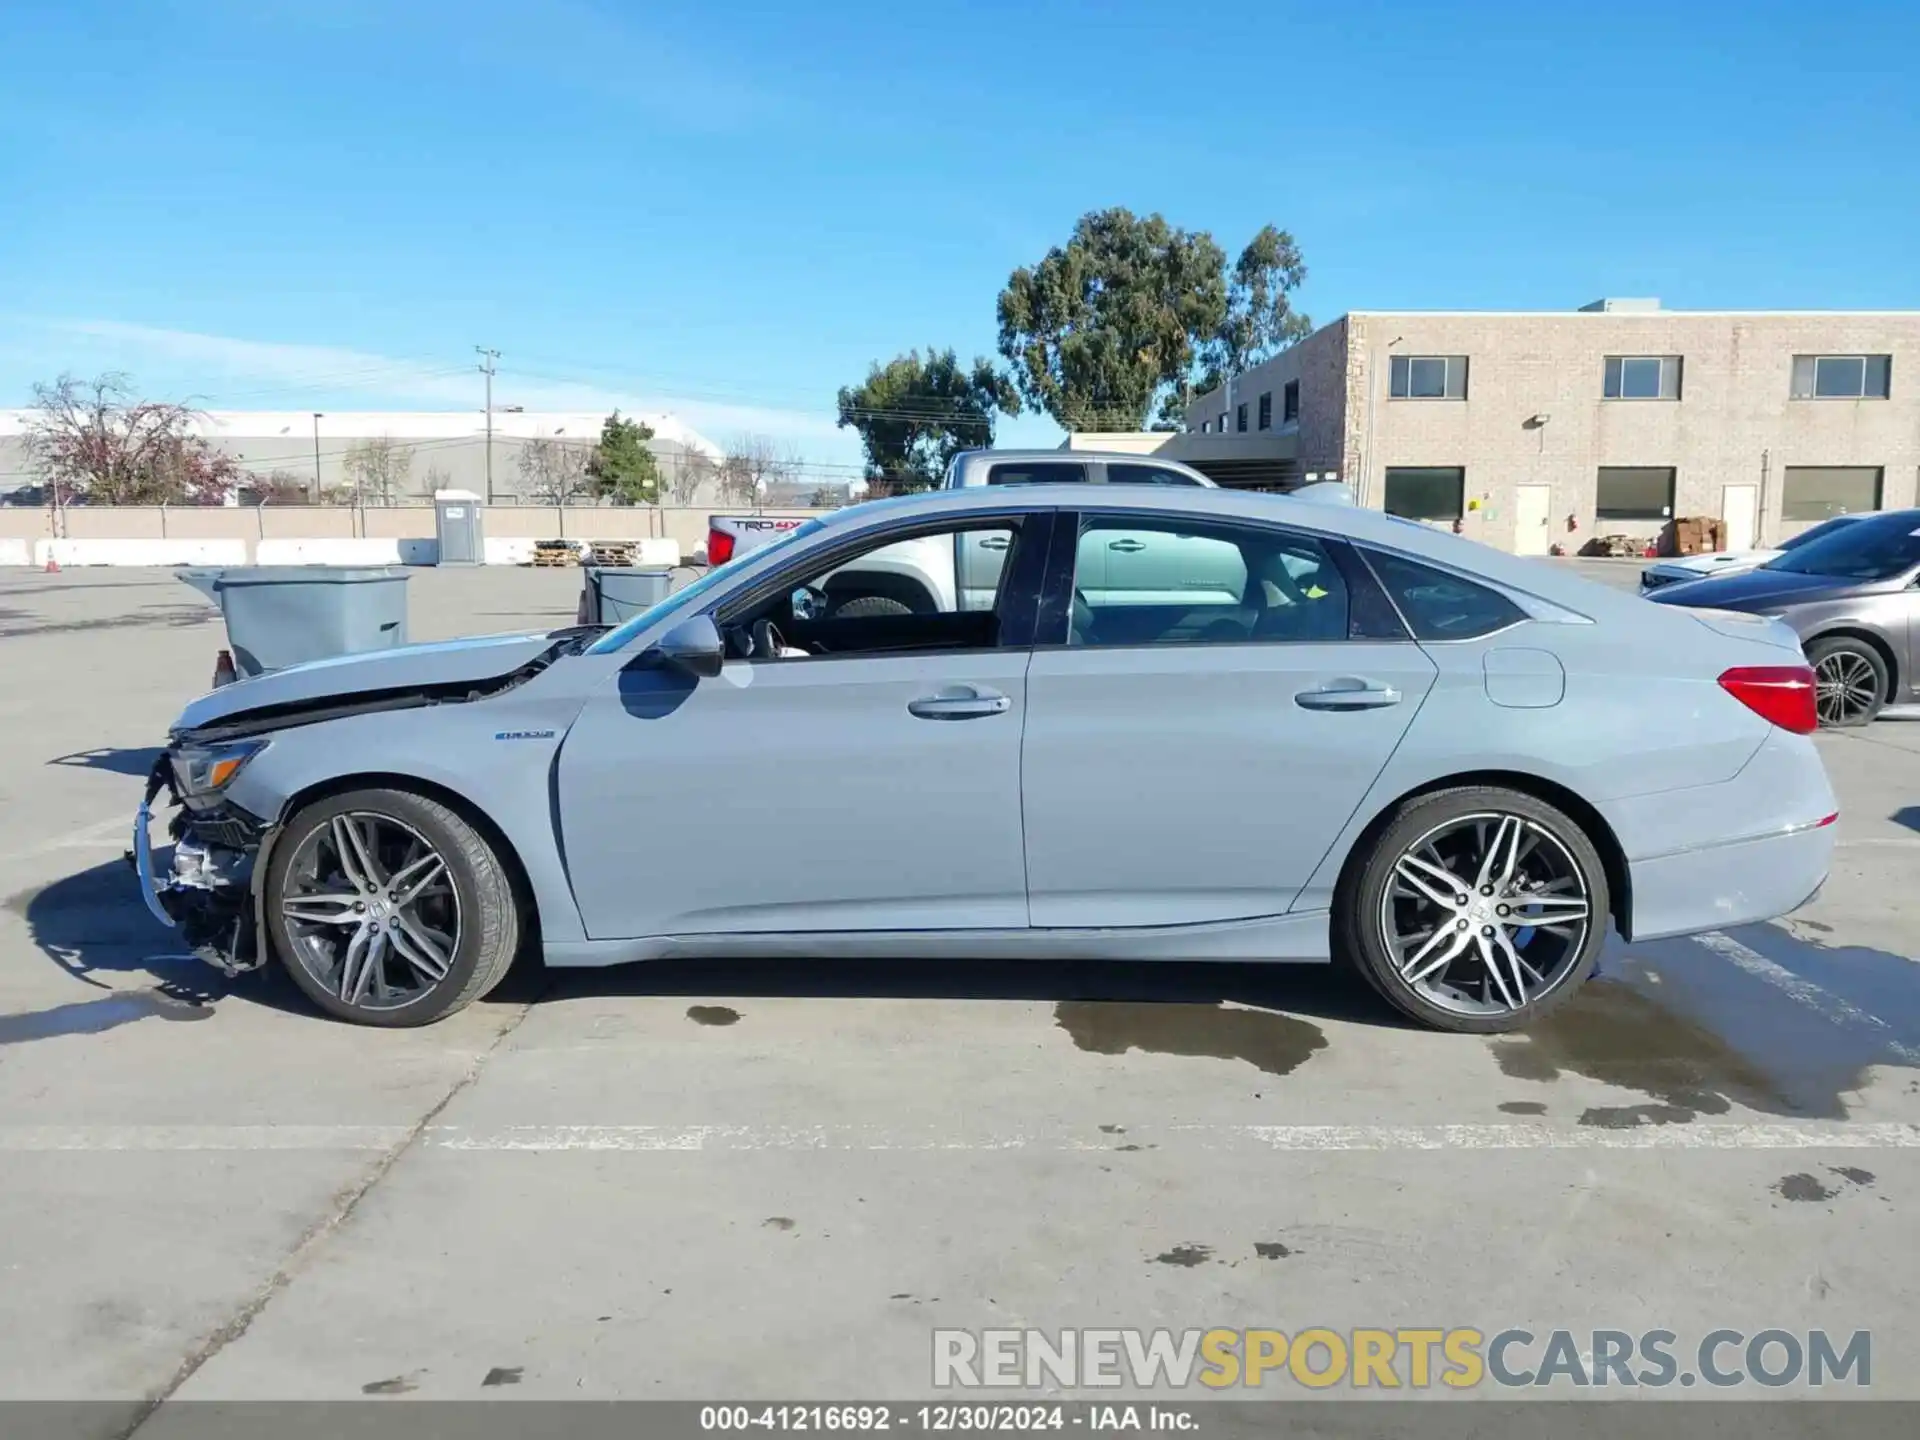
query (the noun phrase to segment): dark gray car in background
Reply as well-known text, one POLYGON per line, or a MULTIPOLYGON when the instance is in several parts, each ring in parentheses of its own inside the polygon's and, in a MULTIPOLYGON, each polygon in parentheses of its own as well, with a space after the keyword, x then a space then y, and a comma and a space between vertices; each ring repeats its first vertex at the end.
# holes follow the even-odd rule
POLYGON ((1653 603, 1750 613, 1780 619, 1794 629, 1816 674, 1818 715, 1823 726, 1856 726, 1871 722, 1885 706, 1920 701, 1917 677, 1920 640, 1920 508, 1877 514, 1834 529, 1747 572, 1671 586, 1648 597, 1653 603))

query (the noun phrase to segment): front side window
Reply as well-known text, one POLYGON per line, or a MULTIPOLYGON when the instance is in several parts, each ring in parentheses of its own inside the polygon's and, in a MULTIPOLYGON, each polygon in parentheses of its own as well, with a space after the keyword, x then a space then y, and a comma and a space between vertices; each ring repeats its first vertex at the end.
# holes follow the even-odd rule
POLYGON ((996 464, 989 471, 987 484, 991 485, 1072 483, 1085 482, 1087 478, 1085 466, 1079 463, 1059 462, 1019 462, 996 464))
POLYGON ((1325 544, 1311 536, 1200 520, 1114 514, 1083 517, 1076 550, 1069 646, 1103 648, 1181 644, 1232 644, 1334 641, 1348 636, 1349 588, 1325 544))
POLYGON ((1270 430, 1272 426, 1272 396, 1269 392, 1260 395, 1258 405, 1258 429, 1262 431, 1270 430))
POLYGON ((1784 468, 1781 517, 1783 521, 1820 521, 1839 515, 1874 511, 1880 509, 1883 472, 1879 467, 1788 466, 1784 468))
POLYGON ((1920 564, 1920 537, 1910 519, 1890 515, 1873 517, 1839 528, 1766 563, 1765 570, 1862 581, 1880 581, 1894 578, 1920 564))
POLYGON ((1237 432, 1245 432, 1248 427, 1248 407, 1243 401, 1237 407, 1236 411, 1235 428, 1237 432))
POLYGON ((1392 398, 1465 400, 1467 394, 1468 357, 1464 356, 1396 356, 1392 358, 1390 373, 1390 394, 1392 398))
POLYGON ((1890 394, 1891 355, 1796 355, 1793 360, 1791 397, 1795 399, 1887 399, 1890 394))
POLYGON ((1675 491, 1675 470, 1670 467, 1601 467, 1598 471, 1596 495, 1596 515, 1598 519, 1619 520, 1665 519, 1672 517, 1675 491))
POLYGON ((1022 556, 1022 536, 1031 521, 985 517, 900 539, 875 540, 864 549, 837 553, 814 564, 793 566, 740 599, 723 604, 716 616, 730 658, 760 662, 857 655, 990 650, 1028 641, 1008 638, 1009 590, 1022 556))
MULTIPOLYGON (((611 630, 587 649, 587 654, 609 654, 623 649, 639 634, 676 612, 692 615, 703 597, 718 586, 731 581, 740 572, 732 566, 714 566, 704 575, 611 630)), ((772 551, 785 548, 825 528, 821 520, 813 518, 784 533, 752 555, 761 558, 772 551)))
POLYGON ((1681 356, 1609 356, 1605 360, 1603 390, 1606 399, 1678 400, 1680 396, 1681 372, 1681 356))
POLYGON ((1300 412, 1300 388, 1298 380, 1287 381, 1283 388, 1283 403, 1282 424, 1298 423, 1300 412))
POLYGON ((1416 638, 1423 641, 1472 639, 1502 630, 1528 618, 1518 606, 1494 589, 1388 551, 1363 550, 1364 556, 1416 638))
POLYGON ((1384 498, 1386 513, 1408 519, 1436 521, 1456 520, 1462 518, 1464 507, 1464 469, 1459 467, 1389 467, 1386 472, 1384 498))

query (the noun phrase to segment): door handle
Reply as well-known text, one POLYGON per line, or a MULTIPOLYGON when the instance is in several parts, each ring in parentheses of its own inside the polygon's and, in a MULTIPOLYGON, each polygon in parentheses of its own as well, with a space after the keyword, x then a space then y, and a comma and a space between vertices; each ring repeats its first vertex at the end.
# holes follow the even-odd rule
POLYGON ((1004 694, 972 686, 960 685, 943 688, 932 695, 920 697, 910 702, 907 707, 910 714, 918 718, 933 720, 961 720, 987 717, 1007 713, 1011 708, 1011 699, 1004 694))
POLYGON ((1133 553, 1138 552, 1146 548, 1144 542, 1127 539, 1122 539, 1109 542, 1108 546, 1110 550, 1126 553, 1133 553))
POLYGON ((979 542, 979 548, 998 551, 1006 551, 1009 547, 1009 539, 997 536, 984 539, 979 542))
POLYGON ((1391 687, 1356 678, 1334 680, 1324 686, 1295 693, 1295 704, 1302 708, 1323 711, 1346 711, 1382 708, 1396 704, 1401 700, 1401 692, 1391 687))

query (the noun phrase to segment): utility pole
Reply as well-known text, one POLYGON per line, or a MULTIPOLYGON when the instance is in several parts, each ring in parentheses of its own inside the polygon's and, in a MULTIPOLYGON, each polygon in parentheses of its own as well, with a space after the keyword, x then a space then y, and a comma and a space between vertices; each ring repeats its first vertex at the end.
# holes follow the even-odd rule
POLYGON ((485 453, 486 475, 486 502, 491 505, 494 499, 493 470, 493 426, 492 381, 496 372, 495 363, 499 357, 500 351, 476 345, 475 350, 483 357, 479 368, 486 378, 486 438, 485 453))
POLYGON ((322 491, 319 422, 325 412, 313 412, 314 456, 314 487, 312 501, 316 505, 321 503, 323 495, 322 491))

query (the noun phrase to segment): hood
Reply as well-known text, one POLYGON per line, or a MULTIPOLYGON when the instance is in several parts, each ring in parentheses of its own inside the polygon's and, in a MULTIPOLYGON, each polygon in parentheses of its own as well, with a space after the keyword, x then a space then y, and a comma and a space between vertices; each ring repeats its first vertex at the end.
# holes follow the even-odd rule
POLYGON ((380 697, 404 698, 408 695, 497 680, 551 651, 557 641, 579 632, 567 630, 523 632, 418 644, 309 662, 249 678, 218 688, 187 705, 173 728, 187 731, 264 712, 292 718, 305 708, 327 708, 323 702, 380 697))
POLYGON ((1761 567, 1730 575, 1713 576, 1658 591, 1647 598, 1654 603, 1692 607, 1750 611, 1765 608, 1784 607, 1833 598, 1877 586, 1851 579, 1772 570, 1761 567))
POLYGON ((1783 553, 1777 549, 1740 552, 1715 552, 1691 556, 1665 559, 1648 568, 1661 573, 1687 573, 1702 576, 1738 573, 1755 568, 1783 553))

